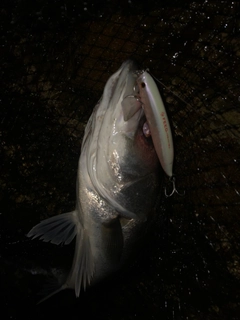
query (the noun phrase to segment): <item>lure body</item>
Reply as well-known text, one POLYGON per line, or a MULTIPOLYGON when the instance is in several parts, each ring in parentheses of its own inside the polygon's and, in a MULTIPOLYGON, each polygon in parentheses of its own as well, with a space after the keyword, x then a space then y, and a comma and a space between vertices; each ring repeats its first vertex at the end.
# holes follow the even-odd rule
POLYGON ((173 169, 174 149, 171 129, 165 107, 156 84, 153 79, 147 71, 142 71, 138 76, 136 81, 138 86, 139 93, 139 97, 150 129, 154 147, 156 151, 162 167, 165 172, 169 177, 173 177, 173 169))

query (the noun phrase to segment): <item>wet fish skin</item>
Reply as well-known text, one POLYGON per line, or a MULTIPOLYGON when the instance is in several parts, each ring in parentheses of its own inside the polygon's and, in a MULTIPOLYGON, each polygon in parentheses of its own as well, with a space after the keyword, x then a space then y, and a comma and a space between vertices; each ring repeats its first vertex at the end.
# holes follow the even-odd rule
MULTIPOLYGON (((125 61, 118 71, 110 77, 105 86, 103 95, 92 113, 85 130, 79 161, 76 188, 76 207, 74 211, 49 218, 41 222, 30 230, 27 236, 56 244, 69 244, 76 236, 75 250, 72 267, 64 284, 43 300, 66 288, 73 288, 77 298, 80 294, 80 290, 103 279, 120 268, 129 257, 142 236, 145 229, 152 219, 151 214, 159 192, 160 177, 160 164, 151 139, 144 136, 142 128, 146 120, 142 108, 135 108, 139 110, 129 119, 125 121, 124 113, 128 106, 125 97, 131 95, 136 81, 135 72, 138 68, 132 60, 125 61), (125 101, 123 108, 121 103, 125 101)), ((132 108, 132 100, 128 108, 132 108)))

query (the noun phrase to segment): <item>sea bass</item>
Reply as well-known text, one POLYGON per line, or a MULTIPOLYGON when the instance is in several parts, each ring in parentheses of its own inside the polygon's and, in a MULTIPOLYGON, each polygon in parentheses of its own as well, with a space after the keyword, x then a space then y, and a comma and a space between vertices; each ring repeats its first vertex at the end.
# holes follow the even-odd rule
POLYGON ((140 99, 136 98, 134 91, 137 86, 136 77, 137 66, 132 60, 125 61, 117 72, 112 75, 106 83, 102 97, 94 109, 85 129, 78 167, 76 190, 76 206, 74 211, 49 218, 41 222, 32 228, 27 236, 35 238, 40 237, 41 240, 55 244, 68 244, 76 237, 74 258, 70 272, 61 287, 54 291, 51 295, 67 288, 71 288, 75 290, 76 297, 79 297, 80 291, 104 278, 118 270, 125 263, 153 219, 153 211, 159 192, 162 172, 159 160, 152 141, 151 134, 145 130, 147 123, 140 99))

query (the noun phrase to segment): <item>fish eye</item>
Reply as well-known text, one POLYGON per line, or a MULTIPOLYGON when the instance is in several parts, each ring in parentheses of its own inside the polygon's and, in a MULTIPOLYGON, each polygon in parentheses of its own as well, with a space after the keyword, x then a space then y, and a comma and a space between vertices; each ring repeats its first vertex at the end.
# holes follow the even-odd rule
POLYGON ((142 82, 141 85, 142 89, 143 88, 146 86, 144 82, 142 82))

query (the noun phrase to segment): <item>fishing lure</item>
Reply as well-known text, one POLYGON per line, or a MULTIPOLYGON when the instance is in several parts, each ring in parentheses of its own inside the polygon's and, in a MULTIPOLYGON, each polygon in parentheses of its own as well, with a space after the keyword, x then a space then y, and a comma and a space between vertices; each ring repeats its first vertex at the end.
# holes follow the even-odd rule
POLYGON ((157 86, 155 82, 151 76, 147 71, 138 71, 137 74, 137 78, 136 80, 139 92, 138 98, 141 102, 150 130, 154 146, 162 167, 165 172, 169 178, 173 186, 173 191, 168 195, 165 188, 165 193, 166 197, 172 196, 175 192, 179 194, 175 186, 175 178, 173 174, 174 148, 171 129, 165 107, 161 97, 157 86))

